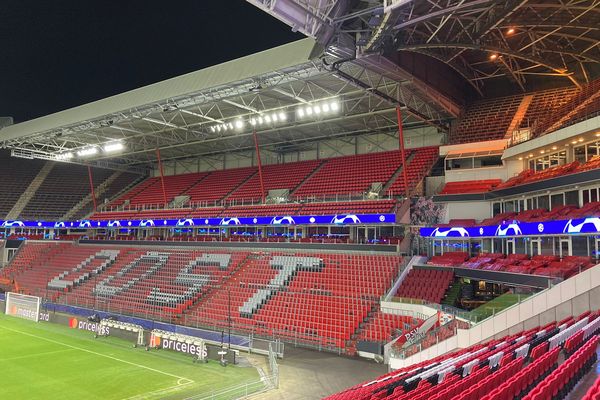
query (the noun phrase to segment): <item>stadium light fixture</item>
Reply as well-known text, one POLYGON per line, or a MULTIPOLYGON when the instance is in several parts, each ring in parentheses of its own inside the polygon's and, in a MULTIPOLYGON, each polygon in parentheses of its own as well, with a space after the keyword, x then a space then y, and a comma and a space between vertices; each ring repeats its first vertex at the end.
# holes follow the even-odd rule
POLYGON ((74 156, 72 152, 67 152, 59 154, 58 154, 55 156, 57 160, 68 160, 72 158, 74 156))
POLYGON ((515 29, 511 27, 511 29, 510 27, 507 31, 507 35, 511 35, 515 33, 515 29))
POLYGON ((242 130, 244 128, 245 124, 243 120, 239 119, 235 121, 235 126, 237 130, 242 130))
POLYGON ((277 115, 279 116, 279 120, 282 121, 286 121, 287 119, 287 114, 285 112, 281 112, 277 115))
POLYGON ((498 58, 498 54, 494 53, 493 53, 491 54, 490 54, 489 58, 491 58, 489 59, 493 61, 496 60, 498 58))
POLYGON ((319 102, 306 106, 301 106, 297 108, 297 114, 300 118, 312 116, 317 117, 323 117, 331 115, 338 112, 341 108, 338 99, 328 100, 319 102))
POLYGON ((95 147, 88 147, 90 148, 83 149, 78 151, 77 154, 78 156, 83 157, 90 156, 96 154, 98 151, 99 150, 95 147))
POLYGON ((110 143, 104 146, 104 150, 107 154, 108 153, 124 150, 124 146, 122 142, 113 142, 115 143, 110 143))

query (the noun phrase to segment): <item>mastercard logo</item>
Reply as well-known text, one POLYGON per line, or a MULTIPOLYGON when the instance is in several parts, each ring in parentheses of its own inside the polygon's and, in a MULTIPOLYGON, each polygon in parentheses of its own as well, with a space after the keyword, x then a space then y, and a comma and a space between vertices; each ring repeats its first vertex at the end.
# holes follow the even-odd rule
POLYGON ((16 315, 17 313, 17 307, 13 305, 14 306, 11 306, 10 310, 10 314, 12 315, 16 315))
POLYGON ((151 338, 151 347, 159 347, 161 343, 161 338, 153 335, 151 338))
POLYGON ((69 327, 72 328, 77 328, 78 326, 78 320, 75 318, 71 318, 69 321, 69 327))

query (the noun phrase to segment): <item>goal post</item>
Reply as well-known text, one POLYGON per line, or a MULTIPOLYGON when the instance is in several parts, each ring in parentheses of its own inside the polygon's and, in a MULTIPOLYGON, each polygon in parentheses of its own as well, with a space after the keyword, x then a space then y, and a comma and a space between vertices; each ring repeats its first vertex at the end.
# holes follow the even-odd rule
POLYGON ((38 322, 41 303, 41 297, 33 296, 10 292, 6 294, 5 314, 21 318, 38 322))

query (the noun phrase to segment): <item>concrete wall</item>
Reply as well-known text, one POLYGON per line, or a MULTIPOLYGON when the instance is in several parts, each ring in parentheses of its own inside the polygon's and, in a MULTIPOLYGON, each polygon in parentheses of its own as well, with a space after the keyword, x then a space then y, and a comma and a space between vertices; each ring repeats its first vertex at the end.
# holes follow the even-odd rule
POLYGON ((458 330, 458 334, 442 342, 405 359, 395 358, 390 358, 390 367, 394 369, 400 368, 433 358, 451 351, 469 347, 480 342, 513 334, 552 322, 561 320, 569 316, 577 316, 588 310, 596 310, 600 308, 600 264, 575 276, 516 305, 505 310, 493 317, 489 318, 467 330, 458 330))
POLYGON ((445 212, 443 222, 446 223, 451 219, 471 219, 482 220, 491 216, 491 201, 469 201, 467 202, 450 202, 446 203, 445 212))

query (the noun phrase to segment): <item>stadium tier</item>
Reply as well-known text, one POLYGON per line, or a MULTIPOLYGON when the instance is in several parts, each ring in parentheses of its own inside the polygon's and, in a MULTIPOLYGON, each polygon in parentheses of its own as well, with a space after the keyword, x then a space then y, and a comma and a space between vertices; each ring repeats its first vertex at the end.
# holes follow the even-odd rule
POLYGON ((403 281, 396 294, 397 296, 405 298, 420 299, 424 300, 430 303, 440 304, 447 290, 454 279, 454 275, 452 271, 416 269, 412 269, 403 281))
POLYGON ((463 114, 450 130, 449 141, 452 144, 468 143, 510 138, 513 131, 521 129, 531 129, 534 136, 551 132, 595 114, 600 110, 600 100, 596 95, 600 86, 600 80, 596 80, 584 85, 580 89, 569 87, 547 90, 492 99, 485 99, 473 103, 466 108, 463 114))
POLYGON ((22 292, 47 296, 53 301, 125 314, 156 318, 167 321, 178 321, 187 325, 211 327, 220 330, 228 327, 230 316, 235 331, 280 337, 305 343, 344 351, 352 338, 361 333, 361 324, 368 322, 379 309, 379 299, 389 288, 398 273, 402 256, 318 253, 257 252, 222 250, 184 250, 78 245, 71 243, 28 242, 22 247, 9 266, 1 271, 0 277, 15 281, 22 292))
POLYGON ((592 367, 597 359, 596 352, 599 341, 600 318, 597 313, 587 313, 575 319, 569 318, 560 322, 546 325, 477 345, 394 371, 370 381, 357 385, 337 394, 327 397, 328 400, 388 400, 427 399, 444 400, 448 399, 473 400, 481 399, 490 400, 519 398, 532 399, 564 398, 592 367))
MULTIPOLYGON (((385 152, 310 161, 297 162, 263 166, 263 177, 265 196, 272 190, 289 190, 292 199, 299 200, 306 198, 329 199, 336 199, 338 195, 345 198, 352 196, 360 197, 371 190, 372 183, 381 183, 383 187, 389 187, 388 194, 404 195, 404 185, 400 165, 400 153, 396 151, 385 152)), ((194 208, 214 206, 218 203, 230 204, 261 203, 260 178, 257 168, 251 167, 182 175, 166 176, 164 181, 167 203, 171 203, 176 196, 189 196, 184 205, 194 208)), ((153 177, 142 182, 105 207, 103 211, 108 213, 113 209, 133 210, 146 208, 153 209, 165 208, 163 198, 162 183, 159 177, 153 177)), ((438 147, 424 147, 407 152, 408 165, 407 170, 408 180, 411 191, 423 179, 438 157, 438 147)))
POLYGON ((547 255, 536 255, 531 257, 525 254, 510 254, 506 256, 498 253, 482 253, 474 257, 468 258, 468 254, 461 252, 450 252, 443 255, 431 257, 426 264, 436 266, 458 267, 491 271, 498 271, 563 278, 568 278, 595 265, 592 261, 590 256, 565 256, 561 259, 559 256, 547 255))
POLYGON ((398 151, 342 157, 329 159, 319 170, 302 184, 293 194, 295 198, 326 195, 345 194, 358 194, 368 191, 373 183, 387 183, 393 175, 401 166, 401 157, 398 151))
POLYGON ((19 198, 32 182, 44 165, 44 162, 40 160, 25 160, 17 158, 13 158, 9 157, 5 150, 0 152, 0 169, 2 172, 2 185, 0 185, 0 217, 4 218, 11 210, 19 198))
MULTIPOLYGON (((87 168, 83 167, 57 163, 51 170, 24 209, 20 214, 20 218, 28 220, 59 220, 83 198, 90 191, 87 168)), ((97 186, 106 180, 109 176, 113 174, 113 171, 101 169, 95 169, 93 173, 95 181, 94 184, 97 186)))
MULTIPOLYGON (((285 189, 292 191, 297 187, 324 162, 320 160, 313 160, 311 161, 298 162, 286 164, 267 165, 263 167, 262 172, 264 191, 265 198, 270 190, 285 189)), ((260 201, 262 197, 259 174, 255 174, 249 179, 240 185, 227 199, 232 201, 239 200, 254 202, 260 201)))

